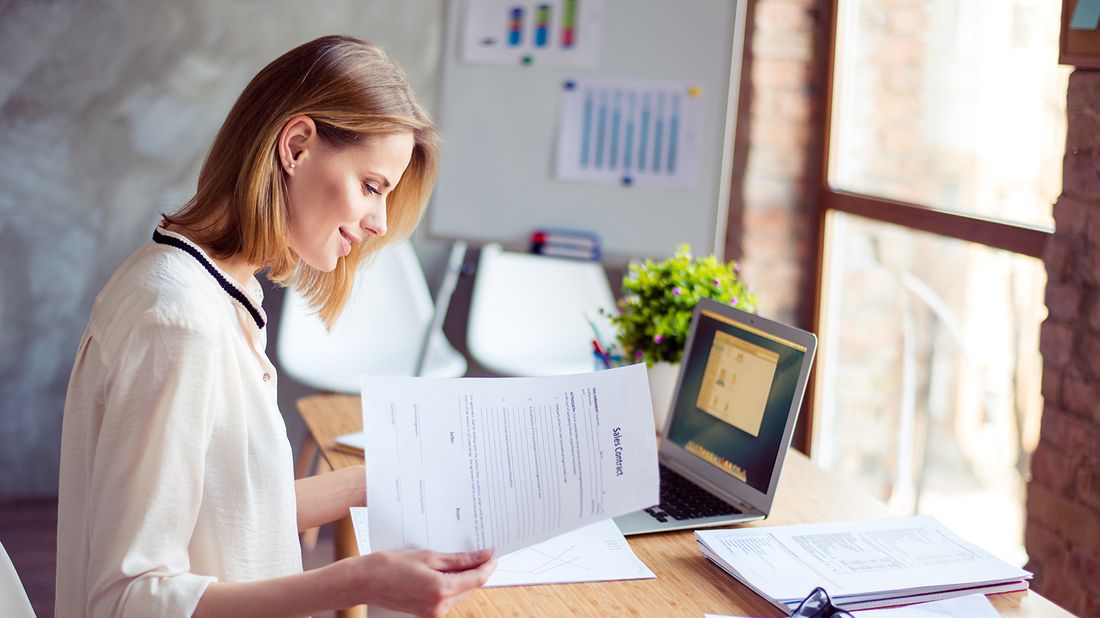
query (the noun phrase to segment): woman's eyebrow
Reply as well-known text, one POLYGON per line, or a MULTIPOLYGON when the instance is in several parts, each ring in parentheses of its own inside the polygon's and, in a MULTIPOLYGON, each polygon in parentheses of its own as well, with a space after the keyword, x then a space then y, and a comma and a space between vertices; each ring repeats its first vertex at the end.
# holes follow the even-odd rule
POLYGON ((371 171, 367 171, 367 175, 372 176, 381 181, 384 188, 388 188, 392 186, 390 182, 387 177, 380 173, 371 171))

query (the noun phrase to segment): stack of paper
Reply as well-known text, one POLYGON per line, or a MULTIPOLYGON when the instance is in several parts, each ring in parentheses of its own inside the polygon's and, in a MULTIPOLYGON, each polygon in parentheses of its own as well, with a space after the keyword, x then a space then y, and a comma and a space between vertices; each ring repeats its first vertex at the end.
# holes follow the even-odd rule
POLYGON ((976 593, 989 594, 1027 589, 1031 573, 1006 563, 952 533, 931 516, 914 516, 852 523, 811 524, 695 532, 696 539, 704 555, 730 574, 785 612, 790 613, 810 591, 819 586, 827 590, 835 605, 850 610, 908 604, 976 593))

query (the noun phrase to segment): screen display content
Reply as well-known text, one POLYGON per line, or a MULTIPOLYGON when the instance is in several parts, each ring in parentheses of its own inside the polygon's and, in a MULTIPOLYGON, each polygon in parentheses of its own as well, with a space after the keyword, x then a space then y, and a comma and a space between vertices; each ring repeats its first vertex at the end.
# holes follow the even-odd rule
POLYGON ((762 492, 767 492, 785 430, 806 348, 727 317, 705 310, 700 314, 691 350, 685 358, 681 390, 674 404, 673 421, 667 437, 684 449, 762 492))

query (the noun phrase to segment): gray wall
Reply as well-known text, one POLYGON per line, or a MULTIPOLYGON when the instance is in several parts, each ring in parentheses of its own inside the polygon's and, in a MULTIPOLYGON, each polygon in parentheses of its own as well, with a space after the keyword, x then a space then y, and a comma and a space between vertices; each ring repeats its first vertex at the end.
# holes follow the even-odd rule
MULTIPOLYGON (((148 240, 160 212, 174 210, 191 196, 205 152, 233 101, 254 73, 284 51, 323 34, 344 33, 378 42, 408 73, 427 108, 434 110, 443 0, 247 1, 189 0, 185 2, 146 3, 130 0, 90 2, 0 1, 0 333, 0 496, 56 493, 62 403, 72 361, 94 297, 120 262, 148 240)), ((301 430, 292 402, 306 390, 283 379, 280 403, 295 445, 301 430)), ((432 281, 437 281, 445 247, 417 238, 417 245, 432 281)), ((265 304, 274 318, 281 298, 274 289, 265 304)), ((274 356, 274 320, 268 350, 274 356)))

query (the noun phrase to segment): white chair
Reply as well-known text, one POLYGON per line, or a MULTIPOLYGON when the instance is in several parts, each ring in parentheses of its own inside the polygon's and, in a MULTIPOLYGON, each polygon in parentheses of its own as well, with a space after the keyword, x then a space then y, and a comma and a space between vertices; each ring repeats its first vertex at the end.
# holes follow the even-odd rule
MULTIPOLYGON (((441 328, 453 286, 446 278, 438 303, 433 303, 422 269, 411 244, 405 242, 383 250, 359 272, 346 307, 331 331, 326 331, 322 320, 310 310, 303 298, 291 289, 287 289, 278 328, 277 353, 284 374, 299 382, 324 391, 359 394, 360 375, 457 377, 466 373, 467 360, 449 344, 441 328)), ((452 251, 450 265, 461 258, 458 251, 452 251)))
POLYGON ((24 587, 14 566, 2 544, 0 544, 0 614, 6 618, 35 618, 35 614, 24 587))
POLYGON ((488 370, 502 375, 525 376, 562 375, 592 371, 595 367, 592 342, 595 334, 585 315, 603 325, 601 332, 606 338, 612 333, 599 312, 600 308, 614 310, 615 302, 605 272, 599 262, 568 259, 504 251, 500 245, 490 244, 482 248, 475 279, 471 302, 467 336, 467 343, 471 357, 488 370))
MULTIPOLYGON (((287 288, 279 321, 276 350, 284 374, 299 382, 322 391, 358 395, 361 375, 456 377, 465 375, 468 362, 447 340, 441 329, 465 252, 465 243, 457 243, 452 247, 447 272, 434 305, 422 269, 411 243, 404 242, 384 249, 360 269, 347 305, 330 332, 326 330, 323 322, 293 289, 287 288)), ((325 464, 319 457, 318 445, 307 434, 299 450, 295 473, 297 478, 308 476, 325 464)), ((315 529, 303 534, 303 545, 312 549, 318 535, 315 529)))

